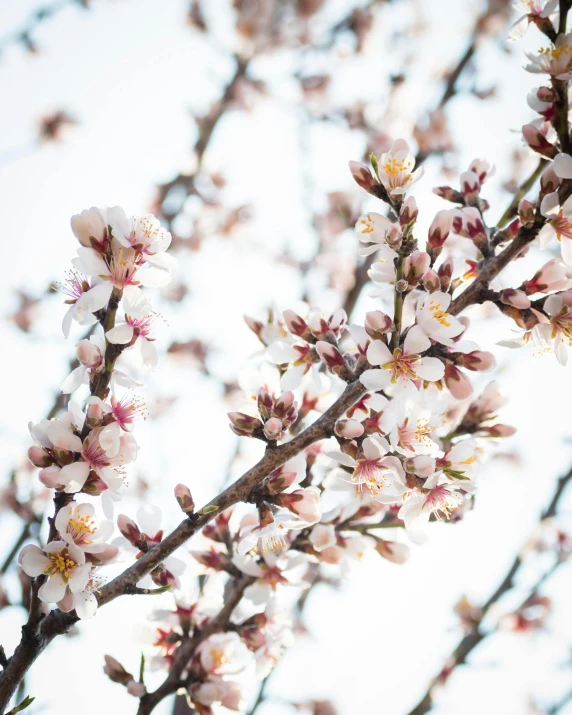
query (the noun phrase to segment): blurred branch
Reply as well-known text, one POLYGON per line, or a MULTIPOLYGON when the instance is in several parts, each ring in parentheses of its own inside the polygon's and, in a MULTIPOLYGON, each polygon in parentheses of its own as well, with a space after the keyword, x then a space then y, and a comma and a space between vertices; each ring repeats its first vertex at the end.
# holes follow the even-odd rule
POLYGON ((39 50, 33 38, 33 34, 41 24, 51 19, 61 11, 70 6, 79 6, 85 9, 89 8, 89 0, 59 0, 52 3, 40 7, 32 13, 27 21, 19 28, 1 37, 0 38, 0 56, 10 45, 20 45, 27 51, 33 54, 37 53, 39 50))
MULTIPOLYGON (((483 622, 493 606, 497 604, 504 595, 513 588, 515 577, 522 567, 523 561, 519 554, 511 564, 506 575, 501 583, 480 610, 480 615, 474 625, 474 629, 463 638, 448 659, 441 671, 431 682, 425 694, 416 707, 411 710, 408 715, 423 715, 431 710, 433 706, 433 691, 435 687, 443 684, 457 666, 465 663, 468 656, 483 640, 496 630, 486 631, 482 630, 483 622)), ((556 515, 559 503, 568 485, 572 479, 572 467, 565 475, 559 478, 550 503, 540 516, 539 525, 556 515)), ((560 563, 558 559, 555 564, 542 575, 533 588, 527 599, 537 593, 547 578, 552 575, 560 563)), ((538 528, 538 523, 535 527, 535 532, 538 528)))

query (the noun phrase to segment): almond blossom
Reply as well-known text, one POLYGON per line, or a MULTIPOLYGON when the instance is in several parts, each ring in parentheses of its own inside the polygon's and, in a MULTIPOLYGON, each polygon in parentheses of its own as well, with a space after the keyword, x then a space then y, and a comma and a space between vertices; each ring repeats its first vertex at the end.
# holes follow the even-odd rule
POLYGON ((415 159, 407 143, 404 139, 398 139, 393 144, 389 152, 382 154, 378 161, 378 177, 390 196, 397 197, 403 196, 410 187, 413 184, 423 176, 424 168, 420 167, 414 171, 415 159))

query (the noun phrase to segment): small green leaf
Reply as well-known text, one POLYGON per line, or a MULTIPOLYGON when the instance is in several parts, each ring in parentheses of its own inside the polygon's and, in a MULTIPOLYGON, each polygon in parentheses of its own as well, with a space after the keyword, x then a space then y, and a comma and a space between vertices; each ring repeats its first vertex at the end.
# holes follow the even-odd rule
POLYGON ((26 696, 23 700, 10 711, 7 715, 15 715, 30 706, 35 699, 35 697, 30 696, 26 696))
POLYGON ((206 515, 207 515, 214 512, 218 510, 220 508, 216 505, 209 505, 199 510, 197 513, 199 516, 206 515))

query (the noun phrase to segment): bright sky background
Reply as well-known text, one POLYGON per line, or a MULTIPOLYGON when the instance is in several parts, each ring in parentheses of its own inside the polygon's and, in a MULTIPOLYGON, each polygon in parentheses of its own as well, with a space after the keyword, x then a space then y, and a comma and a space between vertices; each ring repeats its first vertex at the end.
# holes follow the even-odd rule
MULTIPOLYGON (((0 302, 2 316, 14 309, 13 289, 22 287, 37 294, 62 275, 77 248, 69 228, 69 216, 89 206, 121 204, 131 213, 145 212, 155 185, 183 167, 194 135, 188 109, 204 109, 232 68, 225 57, 225 32, 221 32, 222 51, 193 36, 183 20, 188 3, 182 0, 100 0, 89 13, 71 7, 41 27, 36 38, 44 53, 33 58, 12 46, 0 59, 0 195, 3 260, 0 302), (38 115, 64 107, 81 122, 62 143, 30 148, 38 115)), ((495 459, 485 467, 475 509, 460 525, 435 525, 429 544, 415 549, 407 566, 397 567, 371 555, 337 593, 321 586, 309 601, 305 618, 310 632, 288 653, 273 677, 270 692, 293 699, 328 697, 335 701, 341 715, 402 715, 413 705, 460 636, 451 607, 463 592, 478 604, 494 589, 551 493, 553 480, 570 465, 571 370, 559 367, 554 357, 511 352, 494 345, 511 331, 509 322, 498 318, 471 335, 498 356, 501 387, 511 398, 501 420, 518 427, 518 434, 496 451, 517 453, 519 460, 495 459)), ((315 191, 350 188, 347 160, 360 157, 361 143, 334 126, 313 128, 301 134, 295 87, 288 83, 289 57, 279 56, 260 68, 276 93, 249 116, 233 115, 222 125, 206 164, 212 169, 224 167, 229 181, 229 203, 255 202, 257 216, 237 245, 214 236, 199 254, 186 254, 180 268, 192 291, 184 306, 161 305, 167 323, 159 343, 192 335, 214 340, 219 354, 213 365, 221 375, 236 375, 257 346, 240 316, 260 313, 269 300, 288 308, 300 287, 291 270, 270 265, 261 247, 277 252, 286 244, 297 256, 311 255, 312 237, 306 221, 300 171, 304 152, 311 152, 315 191)), ((166 417, 140 427, 135 434, 142 445, 137 467, 152 484, 150 498, 164 507, 166 528, 173 528, 179 517, 170 497, 174 483, 187 482, 198 503, 210 498, 220 485, 233 444, 218 386, 166 357, 149 380, 149 405, 152 411, 156 395, 179 398, 166 417)), ((559 667, 569 659, 572 627, 569 611, 570 568, 564 567, 545 589, 556 601, 548 632, 523 637, 506 633, 490 640, 448 684, 435 715, 526 714, 532 692, 552 700, 566 690, 570 672, 559 667)), ((140 623, 156 601, 120 599, 79 628, 80 636, 56 641, 30 674, 27 692, 39 698, 30 713, 99 715, 103 707, 110 712, 134 712, 136 702, 101 674, 104 653, 110 652, 131 670, 137 669, 140 623)), ((2 317, 0 445, 5 473, 21 461, 29 442, 26 423, 44 416, 65 373, 73 342, 64 343, 59 326, 64 309, 57 295, 46 299, 34 337, 19 333, 2 317)), ((524 100, 535 79, 520 69, 525 56, 517 45, 511 54, 489 44, 479 54, 479 86, 497 85, 497 96, 485 104, 462 96, 450 106, 451 124, 462 145, 457 164, 462 170, 474 156, 483 156, 498 164, 498 176, 484 192, 498 216, 508 202, 499 185, 509 172, 507 158, 520 141, 516 132, 532 115, 524 100)), ((407 134, 421 106, 430 106, 439 95, 438 71, 460 53, 476 2, 422 0, 395 4, 387 10, 387 25, 394 28, 417 11, 432 26, 420 49, 424 60, 388 131, 407 134)), ((364 61, 341 66, 332 91, 346 104, 354 95, 368 101, 372 116, 382 116, 387 93, 364 61)), ((39 3, 25 0, 0 4, 0 35, 19 25, 39 3)), ((9 653, 17 641, 23 614, 14 608, 0 612, 0 640, 9 653)), ((429 194, 437 171, 432 164, 414 192, 429 224, 432 212, 445 206, 429 194)), ((380 56, 388 69, 393 64, 382 28, 368 47, 368 59, 380 56)), ((293 709, 273 703, 260 709, 260 715, 292 715, 293 709)), ((9 543, 18 521, 6 519, 1 530, 9 543)), ((235 467, 237 474, 257 457, 253 447, 235 467)), ((377 301, 364 295, 357 312, 375 309, 377 301)), ((137 500, 128 496, 120 509, 133 516, 137 500)), ((352 235, 340 240, 340 251, 354 250, 352 235)), ((329 291, 321 308, 335 308, 336 295, 329 291)), ((213 13, 224 12, 225 1, 212 0, 213 13)), ((550 257, 534 255, 538 265, 550 257)), ((335 3, 342 12, 347 0, 335 3)))

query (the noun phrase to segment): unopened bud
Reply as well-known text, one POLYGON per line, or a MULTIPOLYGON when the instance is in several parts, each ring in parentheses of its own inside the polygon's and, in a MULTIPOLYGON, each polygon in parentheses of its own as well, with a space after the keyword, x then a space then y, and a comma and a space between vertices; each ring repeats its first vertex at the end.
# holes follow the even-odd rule
POLYGON ((441 283, 442 291, 447 292, 448 291, 451 281, 453 273, 454 264, 453 260, 450 256, 442 263, 437 272, 441 283))
POLYGON ((269 475, 269 477, 264 480, 263 485, 264 491, 271 495, 279 494, 280 493, 293 484, 297 476, 297 472, 281 472, 279 469, 269 475))
POLYGON ((446 386, 450 391, 453 396, 457 399, 464 399, 470 396, 473 392, 473 386, 467 377, 451 363, 447 362, 445 365, 445 373, 444 377, 446 386))
POLYGON ((452 203, 464 204, 464 200, 463 195, 459 192, 448 186, 440 186, 434 188, 433 191, 436 195, 452 203))
POLYGON ((228 416, 231 423, 230 427, 235 434, 242 436, 252 437, 254 432, 262 428, 262 422, 258 419, 244 413, 238 412, 228 412, 228 416))
POLYGON ((345 439, 354 439, 360 437, 364 432, 364 426, 359 421, 352 419, 341 419, 336 422, 334 429, 336 435, 345 439))
POLYGON ((283 424, 281 420, 276 417, 272 417, 265 422, 263 429, 264 433, 268 440, 272 440, 271 441, 279 439, 283 433, 283 424))
POLYGON ((491 437, 498 438, 504 438, 512 436, 516 433, 516 428, 508 425, 501 424, 497 424, 489 427, 481 427, 481 430, 487 432, 491 437))
POLYGON ((441 282, 437 273, 433 270, 429 270, 424 274, 423 279, 423 284, 426 290, 431 293, 432 292, 441 291, 441 282))
POLYGON ((547 194, 555 192, 561 184, 562 179, 557 175, 552 166, 552 164, 550 164, 540 177, 540 188, 541 186, 540 196, 542 197, 547 194))
POLYGON ((519 309, 526 309, 530 307, 531 303, 525 292, 514 289, 504 289, 499 294, 501 302, 519 309))
POLYGON ((28 449, 28 457, 32 464, 37 467, 44 468, 49 466, 53 464, 53 460, 46 450, 38 446, 34 445, 28 449))
POLYGON ((554 145, 547 141, 546 137, 542 134, 536 126, 532 124, 527 124, 522 127, 522 133, 525 141, 529 147, 542 156, 551 159, 555 157, 558 152, 557 148, 554 145))
POLYGON ((534 222, 535 214, 535 209, 536 207, 534 203, 526 199, 522 199, 518 205, 518 213, 520 220, 523 225, 527 225, 534 222))
POLYGON ((101 351, 97 346, 88 339, 84 339, 79 342, 76 349, 76 355, 79 362, 86 367, 91 368, 97 368, 103 363, 103 357, 101 351))
POLYGON ((399 220, 400 225, 404 228, 412 225, 417 220, 418 214, 418 209, 417 204, 413 196, 409 196, 405 201, 400 209, 399 220))
POLYGON ((493 354, 489 352, 477 350, 469 353, 464 353, 456 363, 472 371, 485 372, 489 371, 495 368, 497 363, 493 354))
POLYGON ((100 405, 96 403, 90 403, 87 408, 86 418, 88 425, 92 428, 99 426, 102 422, 105 415, 104 411, 100 405))
POLYGON ((472 205, 477 201, 480 189, 480 183, 477 174, 472 171, 462 172, 460 179, 461 181, 461 191, 467 205, 472 205))
POLYGON ((133 676, 129 673, 125 669, 116 659, 108 655, 104 655, 105 665, 102 671, 114 682, 124 685, 133 680, 133 676))
POLYGON ((141 543, 146 540, 136 523, 126 515, 120 514, 117 519, 117 525, 122 535, 133 545, 141 550, 141 543))
POLYGON ((310 331, 306 321, 293 311, 291 310, 285 310, 283 313, 283 317, 286 323, 288 330, 294 335, 306 339, 310 336, 310 331))
POLYGON ((382 557, 391 562, 397 564, 403 564, 409 559, 410 551, 408 545, 400 542, 387 541, 379 539, 376 544, 376 550, 382 557))
POLYGON ((177 484, 174 490, 174 494, 177 501, 182 511, 188 514, 194 511, 195 504, 191 493, 189 488, 185 485, 181 484, 177 484))
POLYGON ((372 187, 378 183, 367 166, 360 162, 354 161, 350 161, 349 166, 352 176, 358 185, 363 189, 369 193, 372 187))
POLYGON ((379 339, 390 330, 391 330, 393 323, 392 319, 387 315, 381 311, 371 311, 366 314, 364 326, 368 335, 374 339, 379 339))

